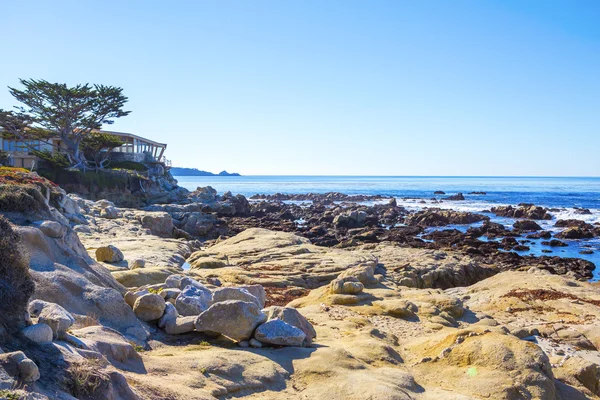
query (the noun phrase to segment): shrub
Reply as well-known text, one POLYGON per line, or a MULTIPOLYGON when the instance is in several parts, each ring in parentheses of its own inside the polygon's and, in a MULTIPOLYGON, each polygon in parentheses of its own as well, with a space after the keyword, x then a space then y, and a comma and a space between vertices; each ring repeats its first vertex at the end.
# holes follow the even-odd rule
POLYGON ((28 301, 34 291, 35 287, 29 271, 29 261, 24 252, 21 243, 21 239, 18 233, 13 230, 10 224, 4 217, 0 216, 0 327, 4 328, 5 332, 14 333, 25 326, 25 317, 27 310, 28 301))
POLYGON ((95 392, 102 386, 106 386, 110 384, 110 377, 105 373, 100 370, 102 366, 99 359, 88 359, 85 361, 71 364, 67 372, 69 374, 66 383, 67 388, 75 398, 83 398, 94 397, 95 392))
POLYGON ((40 209, 40 204, 36 199, 36 195, 35 191, 39 191, 37 187, 33 185, 2 184, 0 187, 0 210, 8 212, 31 212, 40 209))
POLYGON ((109 168, 114 169, 120 169, 137 171, 142 172, 146 172, 148 169, 144 164, 136 162, 130 161, 111 161, 109 165, 108 164, 109 168))

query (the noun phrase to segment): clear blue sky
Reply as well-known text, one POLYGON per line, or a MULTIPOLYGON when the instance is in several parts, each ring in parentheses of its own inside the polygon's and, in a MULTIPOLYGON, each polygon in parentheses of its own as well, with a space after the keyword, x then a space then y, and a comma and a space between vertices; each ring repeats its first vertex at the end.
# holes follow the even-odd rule
POLYGON ((110 129, 130 132, 168 143, 167 156, 177 165, 218 172, 223 169, 248 174, 438 175, 515 175, 600 176, 600 1, 563 0, 379 1, 328 0, 242 1, 14 1, 0 0, 0 34, 2 38, 0 70, 0 109, 15 105, 5 87, 18 85, 18 78, 39 78, 72 84, 89 82, 121 86, 129 99, 130 115, 116 122, 110 129))

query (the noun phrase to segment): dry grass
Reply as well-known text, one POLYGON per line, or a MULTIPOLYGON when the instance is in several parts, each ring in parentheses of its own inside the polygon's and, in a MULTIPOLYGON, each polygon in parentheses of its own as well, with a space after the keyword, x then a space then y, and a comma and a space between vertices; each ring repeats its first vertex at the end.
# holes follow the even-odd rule
POLYGON ((73 396, 80 398, 90 396, 92 396, 101 386, 110 384, 110 377, 100 369, 103 367, 100 360, 90 359, 85 361, 71 364, 71 365, 67 371, 68 375, 66 386, 73 396))

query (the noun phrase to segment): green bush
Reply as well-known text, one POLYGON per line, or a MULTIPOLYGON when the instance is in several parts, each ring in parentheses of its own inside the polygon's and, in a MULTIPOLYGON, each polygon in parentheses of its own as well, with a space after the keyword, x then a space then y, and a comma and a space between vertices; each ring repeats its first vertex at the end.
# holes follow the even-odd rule
POLYGON ((144 164, 136 162, 128 161, 111 161, 108 166, 109 168, 114 169, 118 169, 131 170, 141 172, 146 172, 148 169, 144 164))
POLYGON ((15 333, 25 326, 25 317, 27 310, 28 301, 34 291, 35 287, 29 271, 29 261, 22 248, 21 239, 18 233, 13 230, 9 222, 2 216, 0 216, 0 304, 2 309, 0 313, 0 326, 6 333, 15 333))
POLYGON ((39 191, 37 187, 33 185, 28 185, 2 184, 0 187, 0 210, 8 212, 31 212, 39 209, 40 203, 36 200, 34 191, 39 191))

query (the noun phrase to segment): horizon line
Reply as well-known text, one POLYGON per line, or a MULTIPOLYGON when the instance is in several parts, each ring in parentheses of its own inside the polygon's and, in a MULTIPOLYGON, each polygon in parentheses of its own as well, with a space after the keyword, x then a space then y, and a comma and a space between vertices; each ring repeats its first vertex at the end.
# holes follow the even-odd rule
POLYGON ((212 175, 174 175, 172 176, 189 177, 201 177, 210 178, 217 177, 228 178, 251 177, 372 177, 395 178, 591 178, 595 179, 600 178, 600 176, 562 176, 540 175, 358 175, 314 174, 240 174, 237 176, 226 176, 216 174, 212 175))

